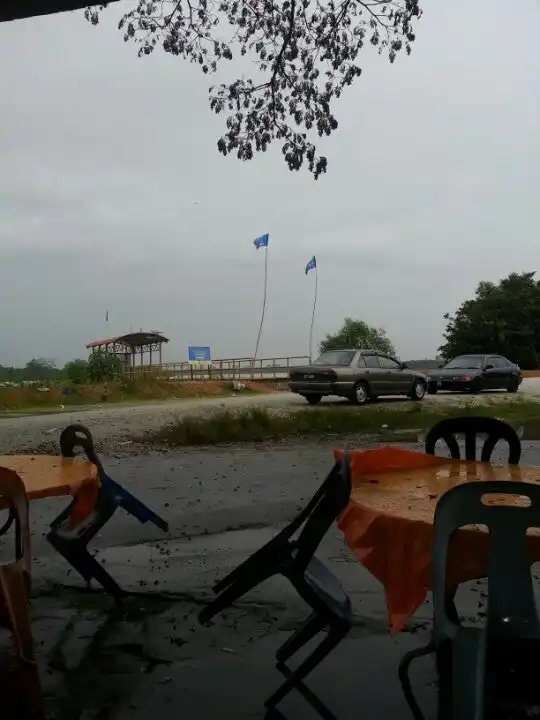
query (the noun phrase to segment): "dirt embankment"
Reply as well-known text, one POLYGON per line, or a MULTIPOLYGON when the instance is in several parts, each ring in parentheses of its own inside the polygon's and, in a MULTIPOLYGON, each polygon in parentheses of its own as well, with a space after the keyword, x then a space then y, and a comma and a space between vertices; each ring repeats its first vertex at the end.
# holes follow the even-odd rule
POLYGON ((144 377, 139 379, 126 379, 108 382, 84 385, 61 384, 41 387, 0 387, 0 413, 19 413, 27 411, 56 411, 71 407, 86 407, 94 405, 135 402, 159 401, 213 397, 227 397, 240 388, 239 392, 252 393, 270 393, 277 389, 276 383, 268 381, 243 381, 239 383, 213 380, 201 381, 182 381, 176 382, 144 377))

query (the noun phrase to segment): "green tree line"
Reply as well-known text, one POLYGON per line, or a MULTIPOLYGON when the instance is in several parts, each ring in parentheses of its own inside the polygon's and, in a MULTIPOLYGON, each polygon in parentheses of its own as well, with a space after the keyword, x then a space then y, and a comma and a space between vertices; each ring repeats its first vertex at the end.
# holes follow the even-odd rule
POLYGON ((117 356, 100 351, 96 351, 91 354, 88 360, 76 359, 68 362, 62 367, 58 367, 54 361, 46 358, 33 358, 23 367, 5 366, 0 364, 0 383, 8 383, 40 382, 49 383, 64 381, 69 381, 75 384, 82 384, 86 382, 100 382, 117 378, 122 372, 122 362, 117 356))
POLYGON ((540 282, 535 279, 535 272, 513 273, 496 283, 483 281, 478 284, 474 297, 464 302, 453 314, 447 313, 444 317, 447 322, 443 343, 440 348, 441 355, 447 359, 460 354, 476 353, 481 354, 497 353, 507 357, 524 369, 540 368, 540 282))

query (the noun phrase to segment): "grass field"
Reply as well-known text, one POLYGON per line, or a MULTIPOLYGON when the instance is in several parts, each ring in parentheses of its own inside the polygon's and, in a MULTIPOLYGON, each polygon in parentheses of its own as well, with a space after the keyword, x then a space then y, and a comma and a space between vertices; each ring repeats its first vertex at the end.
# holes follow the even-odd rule
POLYGON ((145 435, 144 442, 175 446, 206 445, 290 439, 314 436, 362 434, 390 435, 395 431, 423 430, 448 417, 463 415, 480 415, 500 418, 518 426, 528 423, 537 423, 540 437, 540 402, 519 400, 480 405, 469 403, 463 405, 407 404, 394 407, 372 405, 356 408, 351 406, 310 408, 283 413, 257 407, 238 410, 221 410, 208 415, 184 417, 158 431, 145 435))

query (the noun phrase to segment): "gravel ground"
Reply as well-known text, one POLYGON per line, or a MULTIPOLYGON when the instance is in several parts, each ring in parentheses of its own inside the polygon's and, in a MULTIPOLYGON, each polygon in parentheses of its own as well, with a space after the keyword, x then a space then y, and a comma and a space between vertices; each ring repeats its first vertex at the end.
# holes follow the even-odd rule
MULTIPOLYGON (((181 416, 206 413, 218 409, 260 406, 277 409, 301 408, 307 406, 302 398, 287 392, 281 392, 268 395, 250 395, 225 398, 209 398, 144 404, 133 406, 120 405, 114 406, 104 406, 78 411, 66 411, 53 414, 0 418, 0 452, 5 454, 21 452, 57 453, 58 436, 62 428, 73 422, 80 422, 90 427, 103 453, 115 456, 121 456, 127 453, 146 452, 148 448, 135 446, 131 438, 147 431, 157 429, 181 416)), ((439 394, 427 397, 424 402, 428 404, 475 402, 481 403, 516 398, 505 393, 484 393, 478 396, 451 394, 439 394)), ((526 398, 540 398, 540 379, 525 379, 518 397, 526 398)), ((408 403, 402 398, 385 401, 379 405, 391 404, 395 406, 408 403)), ((335 404, 343 404, 342 400, 335 404)), ((328 398, 327 402, 334 403, 328 398)))

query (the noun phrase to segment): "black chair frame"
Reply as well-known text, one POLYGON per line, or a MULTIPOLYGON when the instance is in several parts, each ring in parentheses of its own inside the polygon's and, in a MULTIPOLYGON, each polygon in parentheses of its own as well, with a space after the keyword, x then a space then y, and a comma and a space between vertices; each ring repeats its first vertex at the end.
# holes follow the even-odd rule
POLYGON ((232 604, 247 592, 271 577, 280 574, 288 580, 313 611, 305 623, 276 651, 276 667, 285 676, 285 681, 264 704, 270 712, 293 689, 297 689, 324 720, 335 720, 335 716, 303 681, 307 676, 339 643, 348 633, 352 625, 352 613, 349 599, 343 591, 338 580, 314 554, 327 531, 349 501, 351 482, 348 453, 345 453, 302 512, 281 532, 223 579, 214 585, 213 590, 218 595, 199 615, 200 622, 206 625, 217 614, 232 604), (305 659, 293 670, 287 664, 293 655, 319 634, 326 630, 325 637, 305 659))
POLYGON ((501 440, 507 442, 509 450, 508 465, 518 465, 521 457, 521 443, 517 434, 511 426, 504 422, 495 418, 479 416, 464 416, 446 419, 438 423, 429 430, 425 440, 425 450, 427 454, 435 455, 435 448, 437 441, 443 440, 448 448, 453 459, 462 459, 459 445, 455 435, 463 434, 465 441, 465 460, 472 461, 477 460, 477 440, 479 435, 486 435, 481 450, 480 462, 490 462, 495 445, 501 440))

